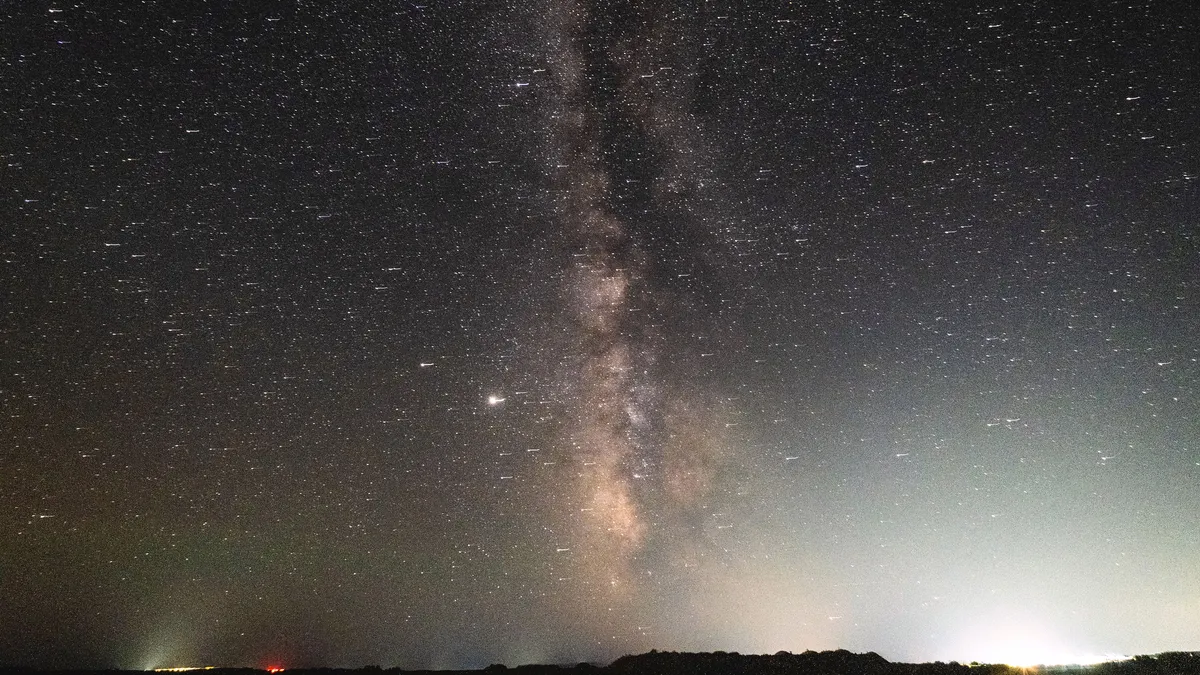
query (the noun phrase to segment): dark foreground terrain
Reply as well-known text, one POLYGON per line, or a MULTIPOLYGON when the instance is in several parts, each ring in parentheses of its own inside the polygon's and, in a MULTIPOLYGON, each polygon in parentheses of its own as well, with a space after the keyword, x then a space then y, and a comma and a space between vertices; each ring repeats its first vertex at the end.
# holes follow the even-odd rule
MULTIPOLYGON (((924 663, 920 664, 892 663, 874 653, 856 654, 843 650, 794 654, 783 651, 772 655, 746 655, 725 652, 703 653, 651 652, 640 655, 623 657, 606 666, 579 664, 574 666, 530 665, 508 668, 502 665, 493 665, 481 671, 411 671, 370 667, 355 669, 287 669, 288 674, 334 675, 341 674, 380 675, 384 673, 411 675, 496 675, 502 672, 508 675, 887 675, 1012 675, 1034 671, 1080 675, 1200 675, 1200 652, 1173 652, 1135 657, 1129 660, 1086 666, 1043 666, 1023 668, 997 664, 924 663)), ((34 672, 49 675, 116 674, 135 671, 99 670, 40 670, 24 668, 0 667, 0 675, 34 672)), ((251 675, 267 671, 247 668, 216 668, 203 671, 206 675, 251 675)))

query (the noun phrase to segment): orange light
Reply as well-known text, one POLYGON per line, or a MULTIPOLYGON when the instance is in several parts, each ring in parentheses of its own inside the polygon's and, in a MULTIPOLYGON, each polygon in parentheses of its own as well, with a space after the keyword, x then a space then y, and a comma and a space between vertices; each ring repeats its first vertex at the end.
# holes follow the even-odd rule
POLYGON ((271 673, 280 673, 286 670, 282 667, 278 666, 270 666, 266 668, 266 672, 271 673))

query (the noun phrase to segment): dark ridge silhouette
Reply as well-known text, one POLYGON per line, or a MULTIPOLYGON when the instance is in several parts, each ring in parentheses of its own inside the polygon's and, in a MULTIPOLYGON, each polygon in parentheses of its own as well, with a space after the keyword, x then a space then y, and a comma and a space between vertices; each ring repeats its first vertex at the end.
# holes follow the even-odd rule
POLYGON ((643 655, 622 657, 604 669, 616 675, 673 675, 685 673, 719 673, 723 675, 765 675, 779 673, 803 673, 807 675, 839 675, 849 673, 857 675, 885 675, 895 672, 893 665, 875 653, 859 655, 843 650, 824 652, 807 652, 800 654, 781 652, 771 655, 744 655, 724 652, 702 653, 651 652, 643 655))
MULTIPOLYGON (((845 650, 799 653, 781 652, 771 655, 744 655, 734 652, 691 653, 683 652, 662 652, 655 650, 644 654, 621 657, 605 667, 584 663, 573 666, 553 665, 525 665, 512 667, 496 664, 481 670, 449 671, 408 670, 370 666, 354 669, 308 668, 286 669, 287 675, 380 675, 384 673, 395 675, 626 675, 1013 675, 1035 673, 1058 675, 1200 675, 1200 652, 1170 652, 1087 666, 1071 665, 1054 665, 1023 668, 999 664, 940 662, 914 664, 890 662, 875 653, 856 654, 845 650)), ((144 671, 97 670, 45 670, 17 667, 0 667, 0 675, 22 675, 27 672, 45 675, 117 675, 144 671)), ((258 675, 267 671, 247 668, 216 668, 197 672, 206 675, 258 675)))
POLYGON ((821 652, 808 651, 798 654, 779 652, 773 655, 744 655, 724 652, 702 653, 651 652, 643 655, 622 657, 603 669, 614 675, 855 675, 1013 675, 1030 672, 1089 675, 1200 675, 1200 652, 1172 652, 1088 666, 1068 665, 1054 665, 1023 668, 1001 664, 968 664, 938 662, 915 664, 890 662, 874 652, 855 654, 845 650, 821 652))

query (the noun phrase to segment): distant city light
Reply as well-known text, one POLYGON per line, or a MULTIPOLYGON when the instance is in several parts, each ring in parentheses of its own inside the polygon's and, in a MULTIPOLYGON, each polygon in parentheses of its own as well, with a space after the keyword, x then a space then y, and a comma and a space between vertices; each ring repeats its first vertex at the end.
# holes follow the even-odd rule
POLYGON ((1084 666, 1129 659, 1125 655, 1109 653, 1101 654, 1071 646, 1071 641, 1061 636, 1051 627, 1033 617, 1013 616, 1003 620, 976 625, 954 651, 952 658, 1024 668, 1039 666, 1084 666))

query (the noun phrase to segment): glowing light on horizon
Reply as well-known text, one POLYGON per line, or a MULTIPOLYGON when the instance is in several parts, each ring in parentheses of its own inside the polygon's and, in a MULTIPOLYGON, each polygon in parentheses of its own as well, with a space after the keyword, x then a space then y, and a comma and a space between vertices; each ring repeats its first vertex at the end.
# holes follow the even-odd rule
POLYGON ((996 625, 978 626, 954 649, 952 658, 961 662, 972 661, 991 664, 1002 664, 1022 668, 1038 666, 1083 666, 1129 659, 1121 654, 1100 654, 1072 646, 1052 631, 1034 621, 1011 621, 996 625))
POLYGON ((1034 650, 1015 650, 1013 658, 994 660, 980 661, 987 663, 996 663, 1021 668, 1033 668, 1039 666, 1090 666, 1108 662, 1128 660, 1130 656, 1115 654, 1103 655, 1073 652, 1069 650, 1054 650, 1042 652, 1034 650))
POLYGON ((194 666, 192 667, 166 667, 154 668, 152 672, 185 672, 205 670, 211 670, 215 668, 215 666, 194 666))

